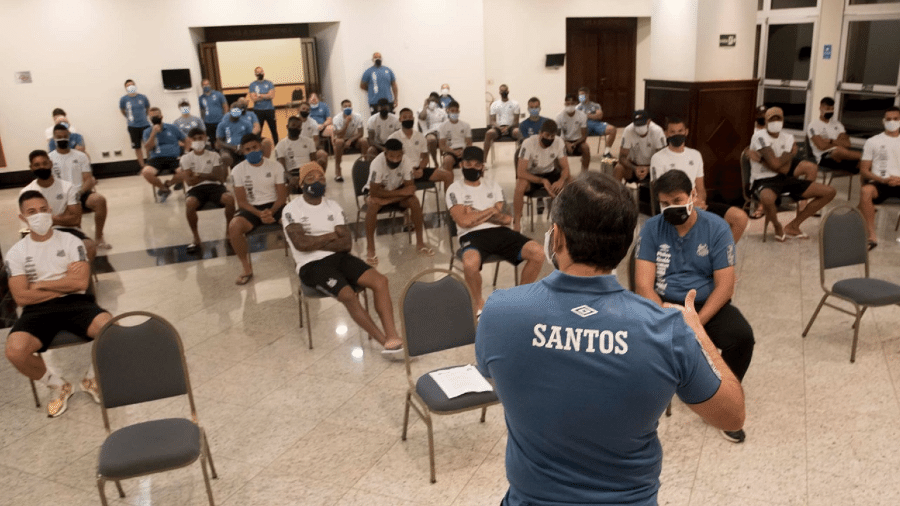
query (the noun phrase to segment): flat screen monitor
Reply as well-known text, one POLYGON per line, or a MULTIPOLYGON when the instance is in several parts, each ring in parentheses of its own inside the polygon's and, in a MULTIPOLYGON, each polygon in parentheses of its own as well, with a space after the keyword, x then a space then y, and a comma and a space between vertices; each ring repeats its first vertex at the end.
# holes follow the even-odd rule
POLYGON ((164 90, 183 90, 191 88, 192 82, 191 83, 190 69, 165 69, 161 71, 164 90))
POLYGON ((560 67, 564 65, 565 53, 560 53, 556 54, 546 54, 546 60, 545 67, 560 67))

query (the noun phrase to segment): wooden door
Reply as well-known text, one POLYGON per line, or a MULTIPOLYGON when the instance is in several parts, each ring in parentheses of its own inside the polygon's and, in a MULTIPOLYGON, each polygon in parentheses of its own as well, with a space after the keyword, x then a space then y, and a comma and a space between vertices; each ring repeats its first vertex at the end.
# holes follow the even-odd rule
POLYGON ((217 51, 215 42, 201 42, 199 45, 199 50, 201 70, 201 74, 202 78, 209 79, 211 87, 217 90, 221 90, 221 82, 219 68, 217 51))
POLYGON ((576 93, 579 87, 586 86, 591 90, 591 100, 601 103, 604 113, 604 120, 620 126, 630 124, 635 105, 637 18, 567 18, 566 80, 566 93, 576 93))

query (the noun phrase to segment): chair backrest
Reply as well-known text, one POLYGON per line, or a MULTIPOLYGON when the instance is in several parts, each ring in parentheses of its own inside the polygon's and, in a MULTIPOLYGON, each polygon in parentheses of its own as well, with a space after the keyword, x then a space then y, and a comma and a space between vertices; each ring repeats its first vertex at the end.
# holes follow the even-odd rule
POLYGON ((357 197, 364 195, 363 189, 365 186, 369 177, 370 165, 370 161, 365 160, 361 157, 352 165, 352 174, 355 196, 357 197))
POLYGON ((862 264, 866 264, 866 272, 868 276, 868 261, 867 238, 864 219, 861 213, 856 208, 849 205, 840 205, 830 210, 822 220, 820 227, 819 247, 820 253, 820 260, 822 271, 828 269, 862 264))
POLYGON ((638 240, 633 241, 630 251, 628 255, 628 286, 630 291, 636 293, 636 277, 635 273, 636 261, 636 257, 638 249, 638 240))
POLYGON ((135 311, 116 316, 102 328, 93 345, 93 361, 105 414, 105 409, 152 401, 191 393, 181 339, 176 329, 166 320, 150 312, 135 311), (147 317, 146 321, 130 326, 119 324, 121 320, 129 317, 147 317))
POLYGON ((741 177, 742 191, 745 202, 747 205, 752 199, 750 193, 750 185, 751 165, 748 153, 749 147, 742 151, 740 159, 741 177))
POLYGON ((404 345, 410 358, 474 343, 476 329, 472 295, 463 280, 457 275, 446 269, 429 269, 413 277, 400 297, 400 310, 404 345), (436 281, 426 281, 421 278, 434 274, 445 275, 436 281))

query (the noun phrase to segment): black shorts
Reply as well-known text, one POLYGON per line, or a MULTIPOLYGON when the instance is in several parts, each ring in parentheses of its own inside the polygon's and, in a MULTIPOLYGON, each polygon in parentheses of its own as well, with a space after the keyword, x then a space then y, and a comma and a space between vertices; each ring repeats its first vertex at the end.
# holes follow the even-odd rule
POLYGON ((159 174, 166 173, 175 173, 176 169, 178 169, 180 165, 179 159, 175 157, 155 157, 149 159, 147 162, 148 165, 153 167, 157 170, 159 174))
POLYGON ((423 173, 421 177, 415 179, 414 182, 431 182, 431 178, 434 173, 436 168, 425 167, 427 168, 423 168, 423 173))
POLYGON ((786 193, 795 200, 801 200, 803 195, 812 183, 811 181, 801 180, 797 178, 782 174, 773 177, 755 180, 752 187, 751 192, 758 198, 762 190, 767 188, 771 190, 778 196, 786 193))
MULTIPOLYGON (((256 215, 244 209, 240 209, 235 216, 239 216, 250 222, 254 229, 263 224, 260 218, 256 215)), ((276 225, 280 220, 282 211, 284 206, 283 206, 275 211, 273 215, 276 225)), ((263 205, 254 205, 255 208, 260 211, 271 209, 274 203, 271 203, 263 205)))
POLYGON ((799 165, 804 159, 800 158, 799 156, 795 156, 792 160, 787 175, 791 177, 794 177, 796 169, 799 165))
POLYGON ((216 138, 217 129, 218 125, 217 123, 205 123, 205 128, 207 135, 209 144, 214 145, 216 138))
POLYGON ((464 253, 467 249, 475 249, 480 253, 482 265, 486 256, 496 255, 517 266, 523 259, 521 253, 523 248, 531 239, 509 228, 501 226, 470 232, 459 238, 460 246, 460 251, 464 253))
POLYGON ((72 294, 25 307, 20 318, 15 323, 10 332, 26 332, 38 338, 43 345, 38 353, 44 352, 58 332, 65 330, 81 336, 86 336, 88 328, 97 316, 107 311, 97 305, 94 296, 86 294, 72 294))
POLYGON ((453 151, 449 151, 444 153, 444 156, 451 156, 454 160, 454 162, 452 166, 454 168, 458 167, 461 161, 461 157, 456 155, 453 151))
MULTIPOLYGON (((586 145, 586 140, 580 142, 575 144, 571 147, 570 149, 566 143, 566 155, 570 156, 581 155, 577 152, 581 146, 586 145)), ((564 141, 567 143, 572 141, 564 141)))
POLYGON ((55 229, 55 230, 71 234, 75 236, 79 239, 83 241, 89 237, 82 231, 80 229, 68 227, 61 227, 55 229))
POLYGON ((92 190, 88 192, 83 192, 79 197, 80 202, 82 210, 84 213, 93 211, 87 206, 87 201, 90 195, 94 193, 94 190, 92 190))
POLYGON ((489 126, 487 128, 487 132, 492 130, 496 132, 498 141, 505 137, 506 137, 512 140, 516 140, 513 136, 514 127, 507 125, 501 125, 502 126, 507 126, 507 130, 506 134, 502 133, 501 129, 497 127, 489 126))
POLYGON ((220 207, 224 207, 221 201, 222 197, 227 191, 226 187, 221 184, 201 184, 191 188, 187 193, 187 199, 192 197, 198 200, 199 204, 199 208, 203 208, 209 201, 219 205, 220 207))
POLYGON ((822 167, 834 170, 842 171, 853 174, 858 174, 860 170, 858 165, 858 161, 850 160, 837 161, 830 156, 831 152, 823 153, 818 164, 822 167))
MULTIPOLYGON (((554 170, 548 173, 542 174, 532 174, 534 175, 543 178, 547 179, 551 184, 556 182, 560 179, 561 175, 561 171, 556 167, 554 170)), ((530 183, 529 189, 524 194, 529 195, 536 191, 544 188, 544 185, 541 183, 530 183)))
POLYGON ((147 126, 141 127, 137 127, 127 126, 131 142, 131 147, 134 149, 141 149, 143 144, 143 133, 147 126))
POLYGON ((886 184, 871 182, 865 184, 874 186, 878 194, 877 198, 873 199, 873 204, 879 204, 890 198, 900 198, 900 186, 891 186, 886 184))
POLYGON ((708 202, 706 211, 714 214, 723 218, 724 219, 727 212, 730 206, 726 204, 717 202, 709 203, 708 202))
POLYGON ((336 297, 344 287, 351 286, 355 291, 358 287, 358 279, 372 267, 359 258, 352 255, 348 252, 336 252, 322 259, 308 263, 301 267, 299 271, 299 278, 303 284, 316 289, 324 294, 336 297))

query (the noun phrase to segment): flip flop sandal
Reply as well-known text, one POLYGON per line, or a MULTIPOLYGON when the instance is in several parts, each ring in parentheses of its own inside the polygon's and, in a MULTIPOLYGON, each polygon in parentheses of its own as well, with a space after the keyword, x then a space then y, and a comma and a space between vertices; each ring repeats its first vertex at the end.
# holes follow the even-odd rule
POLYGON ((251 274, 243 274, 240 276, 238 278, 235 282, 235 284, 240 286, 245 285, 253 278, 253 273, 249 273, 251 274))

